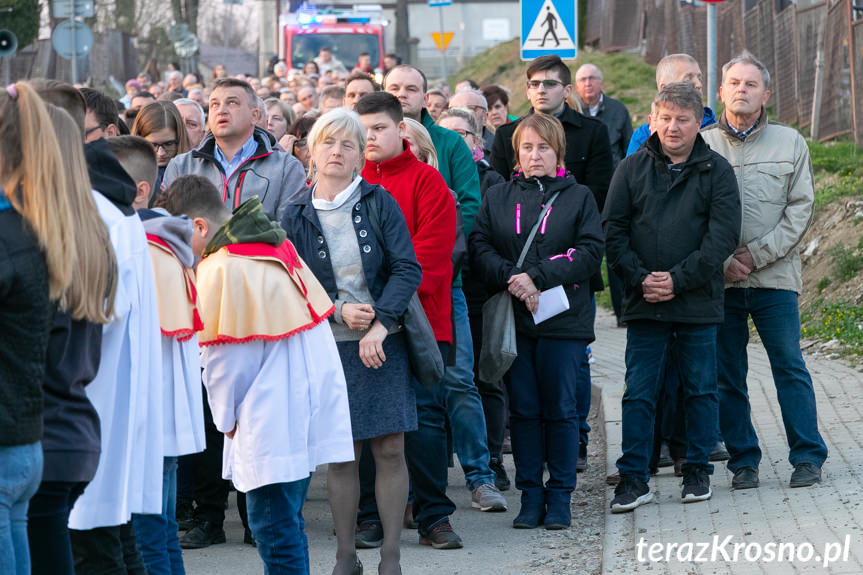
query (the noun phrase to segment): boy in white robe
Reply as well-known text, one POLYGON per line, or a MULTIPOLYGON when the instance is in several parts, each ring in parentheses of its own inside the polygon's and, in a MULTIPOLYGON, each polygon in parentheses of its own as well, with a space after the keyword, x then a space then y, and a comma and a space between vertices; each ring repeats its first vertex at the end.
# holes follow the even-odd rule
POLYGON ((136 183, 137 193, 132 205, 144 224, 155 281, 161 336, 163 410, 163 483, 161 514, 132 514, 137 544, 149 573, 185 574, 177 533, 176 510, 178 456, 201 452, 205 446, 199 349, 196 333, 202 326, 196 304, 196 292, 193 269, 195 261, 191 246, 192 224, 188 218, 169 215, 165 210, 147 210, 154 191, 157 174, 157 159, 152 144, 137 136, 120 136, 108 140, 108 144, 122 166, 136 183))
POLYGON ((174 181, 159 200, 170 213, 187 215, 194 222, 193 250, 204 257, 197 269, 199 302, 204 328, 198 335, 203 351, 204 382, 216 427, 225 434, 222 477, 232 480, 239 491, 246 492, 249 525, 268 574, 302 574, 310 572, 302 509, 311 473, 320 464, 354 460, 346 384, 334 339, 327 321, 335 307, 278 225, 267 219, 257 198, 248 199, 231 214, 224 205, 217 189, 201 176, 184 176, 174 181))

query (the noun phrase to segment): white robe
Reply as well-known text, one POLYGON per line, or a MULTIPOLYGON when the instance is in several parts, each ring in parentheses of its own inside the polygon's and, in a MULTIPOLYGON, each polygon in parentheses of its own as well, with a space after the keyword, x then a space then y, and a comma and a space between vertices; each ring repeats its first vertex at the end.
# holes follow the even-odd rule
POLYGON ((118 283, 113 322, 104 327, 99 372, 85 390, 99 415, 101 424, 101 456, 96 475, 76 502, 69 519, 69 528, 81 530, 120 525, 129 521, 132 513, 160 514, 162 509, 163 448, 161 339, 151 262, 143 225, 137 215, 125 216, 101 194, 93 192, 101 216, 108 228, 118 264, 118 283))
POLYGON ((165 383, 163 415, 164 421, 164 456, 178 456, 201 452, 205 447, 205 442, 200 361, 200 354, 197 337, 193 335, 190 339, 181 342, 176 338, 162 335, 161 344, 163 379, 165 383))
POLYGON ((201 358, 209 402, 217 429, 224 433, 236 428, 234 439, 225 438, 223 457, 223 478, 232 480, 239 491, 246 492, 265 485, 289 482, 306 478, 319 464, 352 461, 354 457, 346 384, 337 347, 328 322, 324 322, 283 340, 214 345, 205 348, 201 358))

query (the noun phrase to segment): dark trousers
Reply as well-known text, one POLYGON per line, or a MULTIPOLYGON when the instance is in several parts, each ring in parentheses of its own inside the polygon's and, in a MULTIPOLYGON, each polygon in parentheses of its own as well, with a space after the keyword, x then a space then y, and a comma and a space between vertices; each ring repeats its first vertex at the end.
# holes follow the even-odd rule
POLYGON ((222 460, 224 437, 215 426, 207 398, 206 390, 204 390, 203 398, 206 447, 203 452, 180 457, 178 465, 178 483, 177 506, 181 508, 191 506, 190 491, 191 486, 195 505, 195 519, 202 521, 209 521, 219 525, 223 525, 229 489, 229 483, 222 478, 222 460))
POLYGON ((622 315, 622 302, 624 295, 624 287, 622 279, 609 267, 606 262, 608 286, 610 297, 615 316, 619 320, 622 315))
POLYGON ((69 530, 67 526, 70 512, 75 502, 86 486, 88 482, 52 482, 42 481, 37 492, 30 500, 28 511, 28 537, 31 561, 31 567, 33 575, 75 575, 75 569, 69 530))
POLYGON ((491 457, 499 459, 502 457, 502 445, 505 433, 506 421, 506 409, 505 394, 502 381, 492 382, 484 382, 479 378, 478 365, 482 343, 482 315, 481 310, 475 311, 469 305, 469 317, 474 353, 474 377, 481 398, 486 421, 487 441, 488 449, 491 457))
POLYGON ((75 562, 75 575, 147 575, 141 555, 137 548, 134 531, 131 521, 123 525, 97 528, 89 530, 70 530, 70 535, 75 562))
POLYGON ((510 425, 516 473, 516 486, 527 500, 540 501, 556 494, 570 494, 576 487, 576 457, 579 441, 579 427, 577 403, 577 379, 580 373, 579 364, 585 354, 587 341, 581 340, 555 340, 543 338, 532 338, 517 333, 517 356, 509 372, 508 389, 510 400, 510 425), (549 481, 543 486, 543 463, 548 467, 549 481))

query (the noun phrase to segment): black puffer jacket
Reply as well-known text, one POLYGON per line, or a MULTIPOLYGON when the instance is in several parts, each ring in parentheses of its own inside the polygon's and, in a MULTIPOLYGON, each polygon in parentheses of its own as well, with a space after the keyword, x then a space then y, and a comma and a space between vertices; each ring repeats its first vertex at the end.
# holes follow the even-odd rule
POLYGON ((723 263, 737 246, 741 223, 741 209, 736 177, 730 165, 722 156, 711 150, 699 134, 689 158, 678 172, 669 169, 669 160, 662 151, 657 134, 653 134, 637 152, 622 160, 613 178, 604 213, 608 264, 624 280, 623 321, 644 319, 699 324, 719 323, 723 321, 724 288, 723 263), (641 283, 651 271, 670 271, 676 296, 668 302, 649 303, 644 300, 641 283))
POLYGON ((471 270, 491 294, 506 290, 509 277, 524 271, 532 278, 537 288, 543 291, 563 284, 569 300, 570 309, 537 325, 523 302, 513 300, 517 331, 527 336, 554 339, 594 339, 593 318, 589 280, 599 269, 603 251, 603 238, 599 213, 589 187, 577 184, 573 176, 560 177, 526 178, 520 174, 511 181, 494 186, 486 192, 470 238, 471 270), (528 235, 536 222, 546 201, 558 190, 559 194, 529 249, 521 270, 515 267, 528 235))
POLYGON ((0 446, 12 446, 32 444, 42 439, 42 383, 53 307, 49 299, 49 278, 44 257, 36 239, 20 215, 8 206, 4 195, 0 192, 0 327, 0 431, 0 446))

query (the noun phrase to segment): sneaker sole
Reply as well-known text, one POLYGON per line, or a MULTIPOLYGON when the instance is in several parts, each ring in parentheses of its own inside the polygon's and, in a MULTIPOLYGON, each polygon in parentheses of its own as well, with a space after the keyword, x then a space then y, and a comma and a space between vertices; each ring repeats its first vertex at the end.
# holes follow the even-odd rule
POLYGON ((736 484, 732 482, 732 487, 731 485, 732 490, 741 490, 757 488, 760 482, 756 481, 754 482, 743 482, 736 484))
POLYGON ((704 495, 700 495, 686 494, 686 496, 682 496, 681 499, 682 503, 690 503, 704 501, 710 499, 712 496, 712 489, 709 488, 707 493, 704 495))
POLYGON ((428 539, 420 537, 419 542, 421 545, 425 545, 430 546, 435 549, 443 550, 452 549, 459 549, 463 547, 463 543, 460 541, 454 542, 452 541, 441 544, 435 543, 428 539))
POLYGON ((790 482, 789 485, 790 488, 795 488, 808 487, 816 484, 821 483, 821 479, 819 478, 813 481, 799 482, 790 482))
POLYGON ((622 513, 631 511, 640 506, 649 503, 653 501, 653 492, 649 492, 646 494, 638 497, 633 503, 625 505, 612 505, 611 510, 612 513, 622 513))
POLYGON ((364 540, 355 538, 355 547, 362 549, 370 549, 382 547, 383 539, 371 541, 364 540))
POLYGON ((496 504, 491 506, 487 506, 483 507, 478 502, 472 501, 471 505, 473 509, 478 509, 483 512, 504 512, 508 510, 506 504, 496 504))

